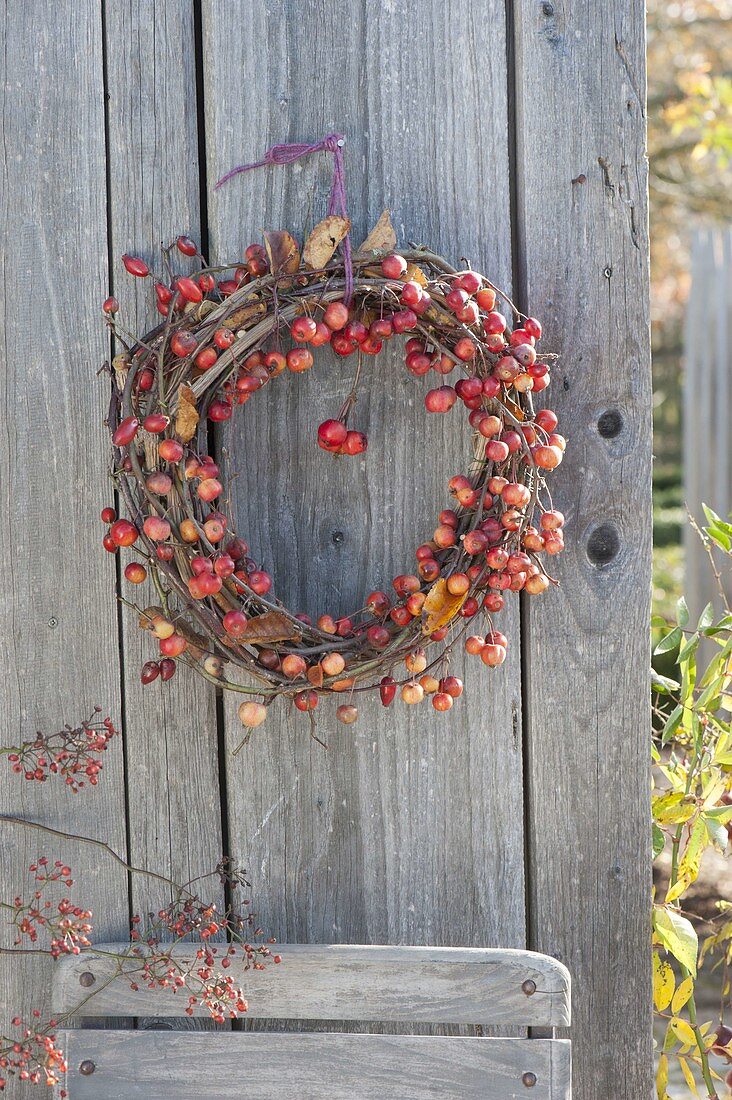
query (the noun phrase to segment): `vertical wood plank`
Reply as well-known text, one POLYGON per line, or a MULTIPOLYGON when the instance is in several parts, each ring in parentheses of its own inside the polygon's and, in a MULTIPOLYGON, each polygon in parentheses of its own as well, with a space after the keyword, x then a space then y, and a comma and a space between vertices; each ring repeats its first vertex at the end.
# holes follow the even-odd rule
POLYGON ((575 994, 572 1032, 577 1100, 648 1097, 652 1090, 649 923, 650 890, 649 757, 649 608, 651 565, 651 424, 645 138, 644 6, 639 0, 623 0, 611 5, 543 3, 523 0, 516 7, 517 165, 521 295, 526 307, 546 322, 545 347, 560 354, 548 398, 572 444, 551 490, 568 519, 567 552, 556 560, 561 589, 527 605, 525 706, 528 766, 531 947, 561 958, 571 970, 575 994))
MULTIPOLYGON (((2 284, 0 327, 2 334, 0 477, 5 534, 0 552, 5 581, 0 606, 0 666, 3 670, 2 745, 85 718, 97 701, 119 722, 120 688, 113 562, 100 545, 99 505, 105 494, 105 393, 94 374, 107 354, 99 308, 106 291, 106 222, 102 50, 99 5, 86 0, 76 4, 73 18, 62 17, 57 4, 42 0, 32 7, 12 0, 4 6, 0 199, 2 284)), ((74 872, 74 895, 93 910, 97 935, 128 935, 128 902, 125 876, 94 850, 0 823, 0 875, 4 897, 29 894, 28 864, 44 852, 69 864, 74 872)), ((122 753, 119 741, 107 750, 99 786, 75 796, 60 781, 34 785, 12 775, 5 760, 0 788, 0 810, 75 832, 103 838, 123 853, 125 846, 122 753)), ((41 958, 3 959, 0 983, 3 1023, 18 1011, 47 1010, 52 966, 41 958)), ((25 1096, 27 1087, 12 1079, 4 1096, 25 1096)), ((2 942, 7 945, 13 934, 3 929, 2 942)))
MULTIPOLYGON (((516 643, 509 661, 495 676, 464 665, 467 691, 448 717, 360 700, 361 718, 355 728, 340 727, 327 700, 317 726, 328 750, 309 740, 307 721, 279 705, 229 769, 229 812, 233 847, 251 860, 262 923, 280 937, 298 941, 392 942, 518 946, 524 943, 523 833, 520 725, 520 654, 516 643)), ((467 0, 417 9, 401 0, 385 5, 314 0, 292 6, 257 0, 249 5, 245 23, 234 20, 226 3, 208 0, 203 11, 208 173, 212 181, 234 164, 254 160, 273 142, 312 140, 334 129, 345 132, 349 200, 356 245, 388 204, 400 241, 424 241, 451 258, 467 257, 505 288, 510 286, 510 256, 506 47, 503 5, 493 0, 478 11, 467 0)), ((274 575, 277 593, 295 610, 338 613, 360 607, 367 593, 411 566, 415 547, 432 533, 435 515, 446 503, 448 477, 466 467, 468 441, 457 419, 424 417, 422 387, 407 377, 395 353, 379 356, 356 408, 356 422, 371 434, 366 461, 331 465, 314 444, 315 426, 343 400, 352 368, 320 355, 310 375, 280 379, 265 401, 248 405, 227 442, 239 478, 236 483, 239 528, 274 575)), ((289 169, 269 169, 236 180, 209 198, 211 244, 219 261, 236 256, 267 227, 300 230, 323 215, 332 166, 323 156, 289 169)), ((231 748, 242 738, 233 700, 227 700, 227 740, 231 748)), ((516 639, 518 619, 515 607, 503 620, 516 639)))
MULTIPOLYGON (((118 259, 125 252, 144 255, 154 271, 162 268, 160 248, 184 232, 201 242, 194 13, 192 0, 178 0, 161 6, 152 0, 114 0, 106 5, 106 23, 109 117, 111 232, 114 289, 120 301, 123 327, 140 334, 158 323, 150 282, 128 278, 118 259)), ((182 665, 171 683, 156 682, 143 688, 138 674, 144 662, 158 657, 154 640, 138 628, 135 612, 122 607, 122 631, 124 651, 130 846, 132 860, 184 883, 214 869, 224 848, 221 824, 215 689, 182 665)), ((133 876, 131 886, 133 911, 145 913, 171 900, 159 886, 133 876)), ((121 578, 123 595, 144 605, 159 602, 152 584, 144 593, 121 578)), ((202 884, 202 895, 221 901, 217 878, 202 884)), ((171 260, 176 270, 187 271, 194 265, 175 250, 171 260)))
MULTIPOLYGON (((732 510, 732 445, 727 423, 729 413, 732 366, 732 229, 704 228, 695 233, 692 252, 692 279, 684 336, 683 461, 684 499, 690 514, 704 523, 702 504, 706 504, 725 519, 732 510)), ((708 602, 719 603, 719 592, 701 541, 690 525, 684 527, 684 590, 692 616, 697 617, 708 602)), ((729 585, 729 577, 721 567, 722 580, 729 585)))

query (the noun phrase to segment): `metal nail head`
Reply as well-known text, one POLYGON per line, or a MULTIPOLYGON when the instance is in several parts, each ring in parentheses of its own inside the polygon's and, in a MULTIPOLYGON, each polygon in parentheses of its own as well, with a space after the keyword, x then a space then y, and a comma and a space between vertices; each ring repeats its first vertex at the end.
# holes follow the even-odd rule
POLYGON ((95 977, 93 973, 88 971, 85 971, 80 974, 79 979, 80 985, 85 988, 87 988, 93 985, 95 981, 95 977))
POLYGON ((523 982, 521 987, 522 991, 526 996, 530 996, 535 993, 537 988, 535 983, 532 979, 528 979, 523 982))
POLYGON ((88 1076, 94 1073, 96 1067, 94 1062, 91 1060, 85 1060, 80 1063, 79 1070, 81 1075, 88 1076))
POLYGON ((532 1072, 525 1072, 522 1076, 522 1083, 527 1087, 532 1087, 536 1085, 537 1081, 536 1075, 532 1072))

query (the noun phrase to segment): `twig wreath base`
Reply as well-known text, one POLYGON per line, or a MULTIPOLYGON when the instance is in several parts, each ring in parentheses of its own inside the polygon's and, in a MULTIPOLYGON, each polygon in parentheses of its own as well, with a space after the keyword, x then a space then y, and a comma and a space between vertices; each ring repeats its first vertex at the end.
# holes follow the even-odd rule
POLYGON ((156 280, 141 258, 123 257, 128 273, 153 281, 162 324, 139 339, 120 327, 116 299, 104 303, 108 322, 126 350, 113 361, 114 388, 109 415, 112 443, 111 474, 128 517, 105 507, 106 549, 131 548, 135 556, 123 569, 133 586, 151 577, 160 598, 154 607, 137 607, 141 625, 156 637, 160 653, 142 668, 143 683, 169 679, 181 659, 221 687, 252 697, 238 708, 243 725, 251 730, 265 719, 269 702, 282 695, 311 717, 322 696, 336 696, 338 718, 347 725, 357 719, 356 694, 376 690, 387 707, 398 692, 408 705, 430 698, 436 711, 447 711, 462 692, 462 681, 448 673, 448 659, 458 643, 491 667, 505 660, 507 640, 492 624, 507 591, 539 594, 551 584, 540 555, 561 552, 563 519, 547 495, 545 475, 561 462, 565 444, 552 411, 534 412, 532 396, 550 382, 548 364, 537 359, 540 322, 522 316, 486 278, 471 270, 460 271, 424 248, 395 253, 388 213, 347 265, 336 249, 348 231, 347 219, 329 216, 314 229, 302 252, 289 233, 265 233, 266 247, 250 245, 240 263, 224 268, 207 267, 190 238, 182 237, 163 252, 167 276, 156 280), (475 454, 471 469, 448 482, 453 504, 440 513, 432 536, 417 548, 415 571, 393 578, 393 593, 370 592, 354 613, 337 621, 325 614, 314 622, 282 605, 272 579, 218 503, 229 497, 207 443, 208 424, 229 420, 240 405, 260 400, 282 372, 300 373, 313 367, 316 349, 327 343, 338 356, 355 358, 355 381, 338 414, 313 431, 313 443, 346 463, 367 450, 367 436, 348 425, 359 385, 368 384, 363 362, 404 336, 405 366, 416 377, 436 372, 438 383, 425 396, 426 411, 439 415, 462 406, 475 454), (176 250, 204 266, 193 275, 173 276, 169 262, 176 250), (515 325, 510 327, 497 299, 507 302, 515 325))

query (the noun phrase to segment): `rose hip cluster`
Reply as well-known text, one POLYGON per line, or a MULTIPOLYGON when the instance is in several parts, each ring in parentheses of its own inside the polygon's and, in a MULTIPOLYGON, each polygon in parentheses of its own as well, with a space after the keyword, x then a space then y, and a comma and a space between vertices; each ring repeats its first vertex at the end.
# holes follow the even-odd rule
MULTIPOLYGON (((0 1036, 0 1091, 4 1091, 9 1082, 8 1077, 16 1076, 20 1081, 52 1087, 59 1085, 68 1067, 63 1053, 56 1045, 56 1021, 51 1019, 45 1027, 38 1024, 41 1014, 40 1010, 34 1009, 32 1013, 34 1023, 28 1024, 18 1015, 11 1020, 16 1035, 0 1036)), ((57 1094, 63 1100, 69 1094, 62 1087, 57 1094)))
POLYGON ((231 904, 221 914, 213 902, 204 900, 181 886, 175 900, 157 913, 151 923, 143 928, 140 917, 133 917, 130 956, 136 963, 130 977, 131 990, 136 991, 142 986, 169 990, 174 993, 181 991, 188 995, 185 1013, 192 1016, 196 1005, 202 1005, 216 1022, 235 1018, 248 1010, 247 1001, 240 987, 228 972, 233 965, 239 971, 264 970, 269 962, 281 963, 281 955, 272 953, 273 938, 264 943, 252 943, 251 938, 263 936, 262 928, 257 928, 249 900, 242 899, 235 905, 234 898, 242 886, 249 886, 245 873, 223 859, 214 872, 232 898, 231 904), (175 946, 193 937, 200 943, 193 955, 176 952, 175 946), (215 944, 210 941, 217 936, 225 936, 229 943, 215 944))
POLYGON ((104 763, 98 754, 106 752, 110 742, 119 732, 109 717, 98 719, 102 707, 96 707, 92 715, 75 728, 67 724, 62 729, 51 734, 37 733, 35 737, 18 745, 0 748, 0 755, 5 755, 14 772, 29 781, 44 782, 52 775, 61 777, 75 794, 87 784, 96 785, 104 763))
POLYGON ((54 959, 64 954, 78 955, 82 948, 90 945, 89 934, 91 930, 91 912, 75 904, 65 896, 55 903, 43 895, 51 884, 60 882, 69 889, 73 884, 70 868, 57 859, 52 867, 47 857, 41 857, 29 869, 34 874, 36 885, 32 900, 26 903, 19 897, 3 907, 11 910, 9 921, 16 932, 15 945, 21 945, 26 942, 36 944, 41 933, 48 939, 48 952, 54 959))
MULTIPOLYGON (((310 717, 324 694, 346 695, 335 714, 346 725, 357 720, 356 694, 373 689, 388 707, 398 694, 409 705, 430 697, 435 711, 448 711, 464 689, 459 678, 449 673, 449 659, 458 642, 492 668, 506 658, 507 639, 492 623, 508 591, 538 595, 552 583, 540 557, 562 551, 564 519, 546 492, 545 475, 561 463, 566 445, 551 409, 534 410, 532 398, 549 384, 549 356, 537 357, 542 325, 533 317, 522 317, 485 277, 474 271, 455 272, 443 259, 425 251, 356 256, 352 298, 347 300, 343 261, 335 257, 320 270, 309 270, 291 250, 281 263, 272 247, 250 245, 233 272, 208 269, 193 242, 182 236, 169 248, 203 265, 197 273, 155 281, 156 304, 164 322, 141 340, 126 337, 118 322, 116 299, 104 303, 107 320, 126 350, 112 362, 118 389, 112 407, 113 476, 129 517, 105 507, 105 548, 135 552, 123 571, 131 586, 154 580, 159 602, 140 611, 140 624, 157 639, 159 654, 142 667, 141 681, 170 680, 180 659, 225 688, 263 698, 242 702, 238 716, 249 731, 263 723, 271 699, 282 694, 310 717), (218 464, 208 452, 204 421, 222 422, 285 371, 297 375, 314 367, 313 350, 326 345, 339 357, 357 356, 356 379, 338 414, 317 427, 317 444, 328 453, 352 456, 366 452, 366 434, 349 426, 365 356, 377 356, 389 340, 404 337, 405 368, 416 378, 436 372, 441 382, 425 394, 426 411, 441 414, 462 406, 474 452, 470 469, 449 479, 452 506, 440 512, 432 537, 417 548, 415 573, 394 577, 391 594, 375 590, 356 613, 338 619, 290 612, 275 596, 272 578, 253 555, 221 506, 227 495, 218 464), (250 682, 243 684, 225 675, 227 662, 245 671, 250 682), (499 296, 510 306, 514 327, 497 307, 499 296), (462 375, 453 385, 445 380, 456 370, 462 375)), ((144 260, 126 255, 123 263, 131 275, 155 280, 144 260)))
MULTIPOLYGON (((215 904, 192 893, 189 887, 167 880, 175 899, 143 924, 139 915, 131 918, 131 942, 117 954, 105 949, 105 958, 115 960, 118 972, 135 992, 143 986, 187 994, 186 1013, 191 1016, 198 1004, 217 1022, 235 1018, 248 1010, 245 995, 230 971, 264 970, 271 963, 280 964, 281 956, 272 952, 274 941, 252 942, 264 935, 246 898, 234 903, 238 891, 249 886, 245 873, 225 858, 204 879, 217 878, 232 900, 221 914, 215 904), (194 938, 197 950, 181 952, 175 948, 194 938), (218 945, 209 941, 219 934, 228 941, 218 945)), ((73 885, 70 866, 42 855, 29 868, 34 880, 33 897, 27 902, 18 896, 11 901, 0 900, 0 910, 7 912, 7 922, 14 934, 13 946, 1 948, 6 954, 36 952, 56 959, 67 954, 77 955, 90 946, 91 911, 76 905, 65 895, 55 902, 44 896, 55 883, 70 889, 73 885)), ((0 1092, 4 1090, 11 1076, 32 1084, 59 1085, 67 1068, 63 1053, 56 1045, 56 1019, 40 1024, 41 1012, 34 1008, 32 1026, 17 1015, 11 1022, 18 1035, 0 1035, 0 1092)), ((63 1018, 83 1014, 84 1004, 94 993, 81 993, 79 1003, 63 1018)), ((160 879, 164 876, 127 865, 129 872, 160 879)), ((62 1087, 59 1097, 67 1096, 62 1087)))

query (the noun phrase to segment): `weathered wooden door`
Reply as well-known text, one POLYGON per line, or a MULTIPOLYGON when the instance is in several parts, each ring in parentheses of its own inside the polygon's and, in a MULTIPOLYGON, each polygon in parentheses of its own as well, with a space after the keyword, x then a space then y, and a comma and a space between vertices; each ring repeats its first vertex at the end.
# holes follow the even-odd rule
MULTIPOLYGON (((102 702, 124 722, 124 739, 87 798, 4 779, 2 809, 104 839, 134 860, 187 880, 229 852, 249 867, 261 920, 282 940, 534 947, 563 959, 575 980, 575 1095, 581 1100, 647 1097, 651 1088, 648 925, 649 890, 647 636, 650 576, 650 386, 647 292, 643 4, 633 0, 598 6, 528 0, 438 3, 249 0, 245 3, 118 0, 25 4, 9 0, 5 25, 2 206, 4 261, 1 471, 5 524, 1 639, 5 692, 3 744, 102 702), (322 215, 330 167, 320 158, 247 176, 214 193, 216 177, 277 141, 314 139, 333 129, 346 133, 349 206, 357 236, 389 205, 399 236, 474 263, 546 322, 546 346, 560 355, 550 394, 572 444, 556 482, 556 499, 568 516, 568 550, 557 566, 562 588, 504 614, 514 647, 498 672, 466 670, 470 690, 447 718, 372 707, 352 729, 323 728, 327 752, 283 709, 236 758, 230 754, 241 733, 232 706, 191 675, 142 690, 137 672, 146 655, 134 618, 114 606, 115 564, 99 546, 98 508, 107 501, 104 383, 93 375, 108 353, 98 307, 112 286, 134 331, 146 324, 148 305, 121 272, 117 257, 129 250, 147 255, 179 232, 190 232, 219 260, 235 256, 266 227, 298 229, 322 215)), ((358 413, 372 440, 367 462, 333 479, 317 450, 299 445, 339 392, 333 364, 281 392, 218 441, 235 481, 239 519, 291 606, 310 612, 340 611, 405 567, 463 457, 463 442, 450 424, 426 424, 418 396, 382 357, 358 413)), ((154 896, 85 849, 63 850, 107 940, 126 935, 128 914, 156 905, 154 896)), ((40 960, 5 961, 2 980, 9 1014, 32 987, 40 1005, 49 979, 40 960)), ((12 894, 41 838, 7 825, 0 852, 12 894)))

